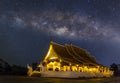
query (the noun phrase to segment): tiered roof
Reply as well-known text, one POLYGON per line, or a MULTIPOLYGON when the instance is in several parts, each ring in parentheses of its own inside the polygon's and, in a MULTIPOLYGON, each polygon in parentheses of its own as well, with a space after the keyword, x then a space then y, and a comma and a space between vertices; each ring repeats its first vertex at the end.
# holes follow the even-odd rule
POLYGON ((78 64, 93 65, 100 65, 100 64, 96 62, 95 58, 92 56, 85 50, 81 48, 71 44, 72 45, 65 44, 64 46, 56 43, 55 42, 51 42, 50 45, 52 45, 53 49, 57 54, 63 61, 68 62, 74 64, 78 64))

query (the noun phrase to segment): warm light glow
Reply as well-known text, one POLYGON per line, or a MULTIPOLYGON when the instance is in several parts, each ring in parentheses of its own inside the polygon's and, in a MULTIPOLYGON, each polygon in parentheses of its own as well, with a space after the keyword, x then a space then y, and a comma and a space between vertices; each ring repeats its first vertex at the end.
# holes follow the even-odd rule
MULTIPOLYGON (((114 75, 113 74, 113 72, 109 70, 109 68, 98 65, 99 66, 95 66, 93 67, 92 65, 92 67, 88 65, 84 65, 83 63, 83 65, 77 64, 70 62, 69 63, 65 62, 65 64, 61 61, 63 61, 65 60, 61 58, 63 57, 58 56, 58 55, 55 51, 52 46, 52 43, 49 48, 48 52, 43 62, 39 65, 38 64, 39 69, 39 72, 51 71, 57 71, 55 72, 60 71, 68 72, 67 71, 77 72, 81 73, 79 72, 88 73, 93 73, 94 74, 99 73, 103 74, 103 76, 109 75, 108 76, 114 75), (43 64, 44 61, 45 64, 43 64)), ((34 70, 33 72, 32 68, 28 67, 29 70, 28 71, 29 76, 33 75, 31 74, 34 73, 38 72, 38 71, 34 70)))
POLYGON ((45 58, 45 60, 49 57, 52 49, 52 45, 50 45, 49 50, 45 58))
POLYGON ((51 70, 55 71, 58 70, 56 71, 60 70, 60 65, 62 65, 58 62, 54 61, 55 62, 49 62, 51 63, 47 64, 47 70, 53 69, 51 70))
POLYGON ((62 62, 61 58, 60 61, 61 62, 62 62))
POLYGON ((48 50, 47 56, 49 56, 52 49, 52 45, 50 45, 49 52, 48 50))
POLYGON ((78 64, 75 66, 80 66, 78 64))
POLYGON ((52 57, 49 59, 57 59, 59 57, 52 57))

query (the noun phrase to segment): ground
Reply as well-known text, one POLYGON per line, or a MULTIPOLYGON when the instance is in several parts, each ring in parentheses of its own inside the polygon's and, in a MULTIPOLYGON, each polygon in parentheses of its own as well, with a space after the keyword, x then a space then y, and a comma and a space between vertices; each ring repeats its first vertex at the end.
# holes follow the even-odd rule
POLYGON ((35 77, 21 76, 0 76, 0 83, 66 83, 64 82, 73 83, 89 83, 87 82, 92 83, 119 83, 120 81, 120 77, 116 77, 106 78, 99 78, 85 79, 86 78, 82 79, 70 79, 56 78, 45 78, 35 77))

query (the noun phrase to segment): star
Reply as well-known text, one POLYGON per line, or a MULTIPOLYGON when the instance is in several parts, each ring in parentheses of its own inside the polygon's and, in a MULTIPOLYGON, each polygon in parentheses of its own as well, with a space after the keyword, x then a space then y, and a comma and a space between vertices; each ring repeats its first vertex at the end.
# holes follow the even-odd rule
POLYGON ((119 62, 120 57, 118 57, 120 53, 118 50, 120 47, 120 32, 119 34, 120 28, 119 30, 120 22, 120 5, 119 7, 120 1, 118 0, 107 0, 109 1, 103 0, 18 0, 1 0, 0 3, 0 34, 2 33, 5 36, 0 35, 0 41, 1 39, 0 46, 1 44, 0 50, 2 50, 0 53, 1 57, 5 57, 11 62, 16 63, 22 63, 20 62, 14 61, 13 59, 14 57, 17 61, 19 57, 22 61, 25 55, 26 58, 22 64, 26 64, 28 60, 27 59, 29 58, 31 63, 33 60, 37 60, 36 56, 37 56, 41 55, 40 60, 44 54, 50 39, 62 43, 72 42, 76 44, 85 48, 86 49, 91 51, 91 55, 92 53, 99 61, 100 62, 107 65, 111 63, 111 61, 119 62), (115 61, 113 56, 115 56, 119 58, 115 61), (103 58, 108 58, 108 61, 103 60, 103 58), (33 57, 34 54, 36 54, 33 59, 28 57, 33 57), (3 49, 3 47, 6 51, 4 53, 3 49), (90 50, 96 47, 93 51, 90 50), (5 54, 8 53, 10 54, 5 54))

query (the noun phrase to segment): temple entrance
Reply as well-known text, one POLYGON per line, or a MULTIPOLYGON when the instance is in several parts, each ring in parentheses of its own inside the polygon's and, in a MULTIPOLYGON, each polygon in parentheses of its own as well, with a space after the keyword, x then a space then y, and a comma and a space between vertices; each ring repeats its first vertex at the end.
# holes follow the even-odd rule
POLYGON ((53 61, 55 62, 51 62, 47 64, 47 71, 60 71, 60 62, 53 61))

